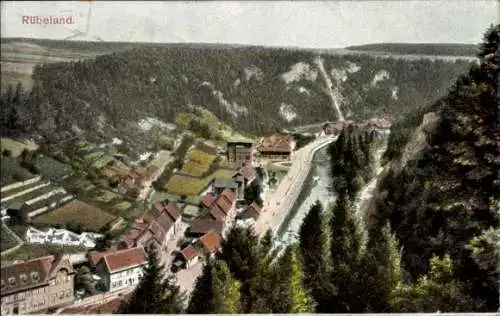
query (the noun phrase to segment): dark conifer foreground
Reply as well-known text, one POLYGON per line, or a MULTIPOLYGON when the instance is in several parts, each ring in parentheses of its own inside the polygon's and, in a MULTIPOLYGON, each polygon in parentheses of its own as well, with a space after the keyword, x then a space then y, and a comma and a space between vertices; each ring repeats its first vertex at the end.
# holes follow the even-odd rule
POLYGON ((130 300, 121 305, 117 313, 124 314, 177 314, 182 313, 185 299, 179 288, 171 278, 165 279, 164 267, 158 263, 157 253, 155 249, 151 248, 147 250, 148 258, 148 264, 144 268, 142 277, 130 300))

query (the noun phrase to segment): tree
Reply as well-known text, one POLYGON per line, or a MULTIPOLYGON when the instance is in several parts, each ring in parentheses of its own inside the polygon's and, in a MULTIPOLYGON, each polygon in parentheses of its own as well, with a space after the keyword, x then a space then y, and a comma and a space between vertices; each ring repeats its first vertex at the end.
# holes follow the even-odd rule
POLYGON ((278 264, 280 270, 279 275, 280 280, 277 285, 279 291, 281 295, 281 299, 284 303, 283 304, 284 310, 278 312, 280 313, 308 313, 314 311, 314 305, 312 297, 310 297, 303 284, 303 275, 301 266, 297 256, 298 248, 295 244, 286 248, 278 264))
POLYGON ((260 274, 262 267, 260 266, 258 237, 256 236, 251 228, 232 227, 226 239, 222 243, 222 251, 218 257, 226 262, 232 274, 241 284, 241 309, 243 313, 248 313, 254 309, 253 304, 256 302, 259 295, 253 290, 258 283, 256 281, 260 274))
POLYGON ((331 269, 329 257, 329 251, 328 246, 329 242, 327 232, 328 227, 323 212, 323 207, 320 201, 316 201, 304 219, 299 231, 299 242, 300 256, 304 273, 305 286, 310 290, 313 297, 316 302, 316 312, 323 313, 328 311, 330 303, 330 297, 334 294, 335 290, 333 286, 329 281, 328 275, 331 269))
POLYGON ((147 249, 148 263, 143 269, 143 274, 139 283, 133 293, 131 298, 128 302, 124 302, 120 307, 118 313, 125 314, 178 314, 183 312, 184 300, 184 294, 180 292, 179 286, 175 285, 175 281, 170 278, 165 278, 163 265, 159 263, 156 250, 152 247, 147 249))
POLYGON ((431 269, 428 275, 420 277, 414 285, 410 285, 399 282, 397 286, 391 295, 390 299, 390 303, 395 311, 400 312, 434 312, 438 311, 445 312, 472 312, 477 311, 481 304, 473 299, 467 294, 468 290, 467 284, 458 281, 454 278, 453 263, 449 256, 441 258, 437 257, 433 257, 430 262, 431 269))
POLYGON ((361 312, 360 303, 361 303, 355 294, 360 290, 356 288, 356 277, 355 273, 359 268, 361 256, 362 237, 356 222, 353 217, 352 203, 348 196, 347 191, 340 192, 332 212, 332 216, 330 220, 331 237, 330 252, 332 263, 331 279, 334 286, 338 289, 337 294, 332 297, 329 312, 361 312))
POLYGON ((221 260, 215 260, 209 259, 203 269, 203 273, 198 277, 187 309, 187 313, 200 314, 235 314, 239 312, 240 295, 239 288, 239 282, 232 278, 227 264, 221 260))
POLYGON ((384 226, 382 223, 375 223, 368 228, 368 241, 361 262, 358 273, 358 288, 360 295, 360 301, 364 305, 365 312, 377 313, 390 312, 389 299, 391 293, 402 279, 402 274, 400 250, 395 236, 391 234, 390 228, 388 224, 384 226))

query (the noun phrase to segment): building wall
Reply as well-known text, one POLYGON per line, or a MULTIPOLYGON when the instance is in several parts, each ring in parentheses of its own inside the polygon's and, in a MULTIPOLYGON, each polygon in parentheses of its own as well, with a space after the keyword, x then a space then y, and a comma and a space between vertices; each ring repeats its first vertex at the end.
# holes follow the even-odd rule
POLYGON ((66 270, 61 270, 55 278, 51 279, 49 283, 43 284, 36 288, 32 288, 12 294, 1 297, 1 311, 2 315, 31 313, 44 310, 73 302, 74 300, 74 275, 68 275, 66 270))
POLYGON ((142 275, 142 265, 128 269, 122 271, 110 274, 109 279, 109 291, 111 292, 122 289, 126 287, 132 287, 130 286, 136 287, 139 282, 142 275))

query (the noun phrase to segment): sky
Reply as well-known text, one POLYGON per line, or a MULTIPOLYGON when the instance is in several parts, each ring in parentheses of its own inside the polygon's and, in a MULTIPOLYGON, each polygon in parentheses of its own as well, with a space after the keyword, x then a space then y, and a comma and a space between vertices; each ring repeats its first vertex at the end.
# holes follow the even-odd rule
POLYGON ((488 25, 500 23, 500 9, 498 0, 364 1, 209 1, 205 2, 163 1, 133 2, 79 1, 28 1, 1 1, 1 37, 20 37, 64 39, 76 34, 74 39, 85 40, 159 42, 179 42, 218 43, 319 48, 337 48, 353 45, 387 42, 435 43, 479 43, 488 25), (23 24, 23 16, 43 16, 72 17, 74 23, 69 25, 55 25, 23 24), (86 32, 90 6, 90 23, 86 32))

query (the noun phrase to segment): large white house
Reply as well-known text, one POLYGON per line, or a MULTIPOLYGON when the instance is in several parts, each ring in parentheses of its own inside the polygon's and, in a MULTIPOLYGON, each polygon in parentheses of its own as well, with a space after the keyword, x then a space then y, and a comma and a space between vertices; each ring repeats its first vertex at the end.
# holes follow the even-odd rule
POLYGON ((100 276, 102 281, 110 293, 127 287, 135 287, 139 283, 141 276, 142 278, 143 267, 148 262, 146 253, 143 247, 137 247, 126 249, 113 251, 104 255, 96 265, 96 273, 100 276))
POLYGON ((93 248, 96 244, 96 240, 103 237, 103 235, 94 233, 84 232, 80 235, 70 231, 63 229, 59 229, 51 228, 46 231, 41 231, 36 229, 32 227, 29 227, 26 233, 26 239, 28 243, 51 244, 61 245, 78 246, 83 246, 89 248, 93 248))

